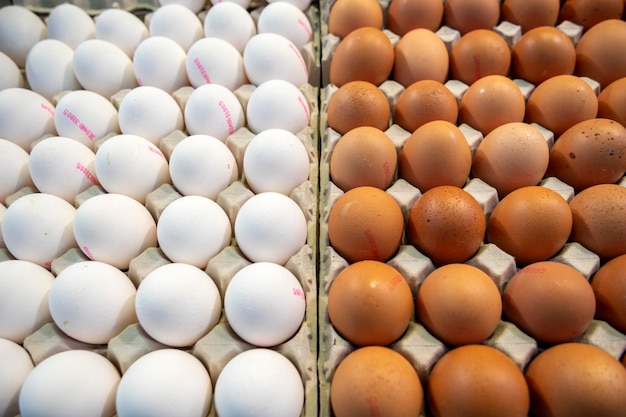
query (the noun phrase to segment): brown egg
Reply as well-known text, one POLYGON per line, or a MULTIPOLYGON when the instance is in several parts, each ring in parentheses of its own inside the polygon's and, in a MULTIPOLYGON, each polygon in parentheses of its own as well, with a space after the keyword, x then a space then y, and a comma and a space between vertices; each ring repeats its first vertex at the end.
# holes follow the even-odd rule
POLYGON ((544 26, 554 26, 557 22, 560 9, 560 0, 504 0, 501 5, 501 20, 510 22, 521 26, 522 32, 524 33, 535 27, 544 26))
POLYGON ((575 195, 570 202, 570 206, 573 217, 571 240, 579 243, 596 254, 601 258, 607 260, 626 254, 626 209, 626 188, 622 186, 613 184, 601 184, 587 188, 575 195))
POLYGON ((465 34, 455 43, 450 52, 450 78, 458 80, 470 85, 478 79, 488 75, 498 75, 507 76, 509 72, 511 61, 511 51, 507 43, 502 36, 492 30, 484 29, 476 29, 465 34))
POLYGON ((458 104, 456 98, 447 86, 438 81, 430 80, 422 80, 414 83, 405 88, 398 98, 394 110, 393 121, 409 132, 413 132, 418 128, 426 123, 437 120, 443 120, 451 123, 456 124, 458 117, 458 104))
POLYGON ((459 122, 467 124, 485 135, 498 126, 511 122, 520 122, 524 121, 525 105, 525 99, 519 87, 510 79, 501 75, 488 75, 474 82, 463 95, 459 110, 459 122))
POLYGON ((339 87, 351 81, 366 81, 378 86, 390 76, 394 61, 394 48, 388 36, 380 29, 369 27, 364 27, 353 30, 340 41, 333 55, 330 65, 330 82, 339 87))
POLYGON ((437 31, 441 25, 443 17, 443 2, 440 0, 395 0, 389 3, 387 14, 387 28, 397 35, 402 36, 411 30, 419 28, 424 28, 433 31, 437 31))
POLYGON ((408 32, 400 38, 395 48, 395 53, 393 73, 393 79, 406 87, 418 81, 428 79, 438 81, 444 83, 447 78, 449 66, 449 60, 448 51, 442 39, 432 31, 427 29, 419 28, 408 32))
POLYGON ((526 121, 530 123, 536 123, 552 131, 557 138, 569 128, 577 123, 597 116, 598 106, 597 96, 589 84, 580 77, 572 75, 559 75, 548 79, 537 86, 529 96, 526 106, 526 121))
POLYGON ((341 38, 343 38, 352 31, 362 27, 371 27, 379 29, 383 28, 383 12, 379 3, 375 0, 335 0, 330 9, 328 17, 328 32, 341 38))
POLYGON ((582 26, 586 30, 603 21, 611 19, 620 19, 624 9, 624 0, 566 0, 561 7, 559 16, 561 20, 567 20, 582 26))
POLYGON ((337 199, 331 208, 328 220, 328 235, 331 246, 350 263, 362 260, 370 260, 387 261, 396 253, 400 245, 404 229, 404 219, 400 206, 390 195, 378 188, 366 186, 351 189, 337 199))
POLYGON ((416 307, 418 319, 430 333, 447 345, 456 346, 482 342, 492 335, 500 321, 502 310, 502 305, 500 291, 492 279, 484 271, 474 266, 460 263, 458 264, 447 264, 436 269, 428 275, 418 290, 416 307))
POLYGON ((343 192, 359 186, 372 186, 385 190, 390 186, 396 175, 398 156, 394 143, 384 131, 370 126, 360 126, 349 131, 339 139, 332 152, 329 165, 331 179, 343 192))
POLYGON ((392 417, 404 417, 419 416, 423 406, 424 398, 423 389, 418 374, 409 361, 399 353, 387 347, 375 346, 367 346, 355 350, 348 354, 338 365, 332 378, 330 389, 330 400, 333 413, 335 417, 358 417, 369 416, 392 417))
POLYGON ((624 77, 614 81, 603 89, 598 96, 598 117, 611 119, 616 121, 625 126, 626 126, 626 77, 624 77))
POLYGON ((621 179, 626 172, 626 128, 619 123, 611 119, 595 118, 580 122, 571 127, 562 134, 554 144, 550 152, 550 161, 548 169, 548 176, 555 176, 578 191, 591 186, 604 183, 615 183, 621 179))
POLYGON ((386 130, 389 126, 390 117, 391 113, 389 101, 383 92, 374 84, 364 81, 352 81, 338 88, 329 98, 327 110, 327 118, 329 127, 343 135, 350 130, 360 126, 370 126, 375 127, 381 130, 386 130))
POLYGON ((409 286, 405 278, 392 266, 380 261, 364 260, 352 264, 343 269, 335 278, 330 287, 328 295, 328 312, 330 321, 337 332, 352 344, 359 346, 377 345, 386 346, 400 338, 406 330, 413 315, 413 297, 409 286))
POLYGON ((626 303, 623 301, 626 300, 626 254, 612 259, 599 268, 593 276, 591 282, 596 301, 596 308, 595 317, 600 320, 604 320, 620 332, 626 334, 626 303))
POLYGON ((503 295, 503 309, 504 317, 516 325, 524 332, 542 344, 553 344, 569 342, 582 335, 591 323, 594 317, 595 309, 595 297, 590 284, 582 274, 571 266, 563 263, 552 261, 543 261, 530 264, 518 271, 510 280, 505 287, 503 295))
POLYGON ((464 262, 474 255, 483 241, 486 225, 485 217, 482 208, 473 196, 463 189, 452 186, 440 186, 431 189, 422 194, 416 201, 409 212, 407 228, 408 239, 416 248, 430 258, 437 265, 464 262))
POLYGON ((526 186, 537 185, 543 178, 549 163, 549 147, 543 134, 534 126, 523 122, 512 122, 500 126, 491 131, 481 142, 475 152, 472 165, 472 176, 482 180, 496 189, 500 199, 516 189, 526 186))
POLYGON ((471 150, 463 133, 456 125, 448 121, 436 120, 425 124, 416 129, 406 141, 401 151, 399 159, 399 176, 418 188, 422 193, 437 186, 448 185, 459 187, 464 186, 470 173, 472 161, 471 150))
POLYGON ((596 416, 615 417, 623 415, 626 408, 626 370, 615 357, 598 347, 589 344, 573 342, 556 345, 540 353, 531 361, 526 370, 525 375, 530 394, 530 415, 537 416, 570 417, 583 417, 596 416))
POLYGON ((567 201, 557 192, 545 187, 537 186, 526 186, 513 191, 498 202, 490 216, 487 226, 487 240, 514 257, 518 265, 523 265, 546 260, 555 255, 567 243, 572 227, 572 215, 567 201))
POLYGON ((469 32, 476 29, 493 29, 498 23, 500 15, 500 4, 499 0, 446 0, 444 3, 444 15, 443 20, 445 25, 457 30, 462 34, 469 32))
POLYGON ((484 345, 475 344, 458 347, 445 353, 435 365, 429 377, 427 389, 428 403, 434 417, 460 416, 475 417, 527 417, 529 408, 529 392, 522 372, 508 356, 495 348, 484 345))
POLYGON ((614 81, 620 78, 626 77, 626 55, 624 52, 624 45, 626 45, 626 22, 618 19, 610 19, 597 24, 584 33, 576 45, 576 66, 575 73, 576 75, 588 77, 598 82, 604 88, 614 81))
POLYGON ((512 75, 537 85, 550 78, 559 75, 573 75, 576 62, 576 54, 574 42, 560 29, 550 26, 540 26, 525 32, 515 44, 512 51, 511 64, 512 75))

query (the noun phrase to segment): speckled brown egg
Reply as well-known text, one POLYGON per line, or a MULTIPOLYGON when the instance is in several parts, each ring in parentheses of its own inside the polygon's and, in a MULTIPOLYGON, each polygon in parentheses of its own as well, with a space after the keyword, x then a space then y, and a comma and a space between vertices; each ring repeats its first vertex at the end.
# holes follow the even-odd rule
POLYGON ((478 29, 493 29, 498 23, 500 15, 500 2, 497 0, 446 0, 444 3, 444 16, 443 21, 445 25, 457 30, 462 34, 478 29))
POLYGON ((530 394, 530 415, 536 416, 567 417, 615 417, 623 415, 626 408, 626 370, 615 357, 598 347, 586 343, 573 342, 556 345, 545 350, 532 359, 525 372, 525 376, 530 394))
POLYGON ((625 126, 626 126, 626 77, 624 77, 614 81, 603 89, 598 96, 598 117, 611 119, 616 121, 625 126))
POLYGON ((571 235, 571 240, 579 243, 596 254, 601 258, 606 260, 611 259, 626 253, 626 187, 614 184, 600 184, 585 189, 574 196, 570 202, 570 206, 573 217, 573 225, 571 235))
POLYGON ((501 20, 510 22, 521 26, 522 34, 533 28, 541 26, 554 26, 557 22, 560 9, 560 0, 504 0, 501 5, 501 20))
POLYGON ((529 392, 522 371, 510 358, 498 349, 485 345, 474 344, 458 347, 445 353, 434 366, 430 375, 427 387, 428 403, 434 417, 527 417, 529 408, 529 392))
POLYGON ((391 111, 389 102, 383 92, 374 84, 364 81, 352 81, 338 88, 330 97, 328 101, 327 112, 327 118, 328 126, 343 135, 350 130, 360 126, 370 126, 375 127, 381 130, 386 130, 389 126, 391 111))
POLYGON ((362 27, 370 27, 382 29, 383 23, 383 12, 379 3, 375 0, 335 0, 330 8, 328 18, 328 32, 342 38, 352 31, 362 27))
POLYGON ((593 289, 596 301, 596 310, 595 317, 600 320, 604 320, 620 332, 626 334, 626 298, 626 254, 612 259, 604 264, 596 271, 591 280, 591 285, 593 289))
POLYGON ((486 239, 514 257, 518 265, 524 265, 549 259, 557 253, 567 243, 572 227, 572 214, 567 201, 557 192, 549 188, 538 186, 526 186, 513 191, 498 202, 490 216, 487 227, 486 239))
POLYGON ((598 82, 604 88, 614 81, 620 78, 626 77, 626 55, 624 52, 624 45, 626 45, 626 21, 615 19, 609 19, 601 22, 595 25, 584 33, 576 45, 576 66, 575 73, 576 75, 588 77, 598 82))
POLYGON ((450 52, 450 78, 459 80, 469 85, 481 78, 487 75, 498 75, 507 76, 509 72, 511 61, 511 51, 507 43, 504 38, 494 31, 489 29, 477 29, 466 33, 455 43, 450 52))
POLYGON ((626 172, 626 128, 614 120, 601 118, 592 118, 578 123, 566 130, 555 142, 550 152, 550 161, 548 169, 548 175, 555 176, 578 191, 591 186, 604 183, 615 183, 621 179, 626 172))
POLYGON ((410 85, 404 89, 398 98, 394 109, 393 118, 394 122, 406 130, 412 133, 418 128, 426 123, 437 120, 441 120, 456 124, 458 117, 458 103, 456 98, 447 86, 439 81, 431 80, 421 80, 410 85))
POLYGON ((582 26, 586 30, 599 23, 605 20, 614 19, 620 19, 624 9, 624 4, 623 0, 566 0, 561 7, 559 16, 560 20, 567 20, 582 26))
POLYGON ((387 14, 387 28, 397 35, 401 36, 414 29, 423 28, 433 31, 437 31, 441 25, 443 17, 443 2, 440 0, 395 0, 389 3, 387 14))
POLYGON ((419 28, 410 31, 401 37, 395 47, 394 66, 392 73, 394 80, 406 87, 418 81, 429 79, 444 83, 447 79, 449 67, 449 58, 448 51, 442 39, 429 29, 419 28))
POLYGON ((474 266, 462 263, 457 264, 447 264, 436 269, 427 276, 418 290, 416 304, 417 318, 431 334, 444 343, 451 346, 456 346, 482 342, 494 332, 500 320, 502 312, 502 304, 500 292, 493 280, 484 271, 474 266))

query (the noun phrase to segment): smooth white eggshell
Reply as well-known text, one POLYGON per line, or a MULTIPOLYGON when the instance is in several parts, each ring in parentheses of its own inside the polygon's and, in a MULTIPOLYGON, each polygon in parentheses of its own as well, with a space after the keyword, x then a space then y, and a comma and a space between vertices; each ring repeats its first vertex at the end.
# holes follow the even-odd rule
POLYGON ((262 9, 257 22, 258 33, 275 33, 284 36, 292 42, 300 49, 312 40, 312 28, 309 19, 299 7, 292 3, 284 1, 270 3, 262 9))
POLYGON ((2 52, 0 52, 0 91, 8 88, 25 87, 25 79, 20 69, 17 65, 9 56, 2 52))
POLYGON ((192 135, 185 138, 175 146, 170 157, 169 165, 170 173, 173 184, 180 193, 187 196, 192 195, 203 196, 215 201, 218 194, 225 189, 238 178, 239 172, 235 157, 224 142, 214 137, 206 135, 192 135))
POLYGON ((241 104, 233 92, 221 85, 217 84, 204 84, 193 91, 189 96, 184 109, 184 116, 186 128, 191 135, 201 134, 213 136, 223 141, 229 136, 245 125, 245 114, 241 104))
POLYGON ((171 94, 182 87, 190 85, 186 70, 186 51, 177 43, 172 39, 162 36, 151 36, 141 42, 137 47, 133 57, 133 61, 136 78, 139 85, 153 86, 161 89, 171 94))
POLYGON ((18 400, 21 387, 28 374, 33 370, 34 366, 33 362, 28 352, 20 345, 9 340, 0 338, 0 374, 2 377, 0 380, 0 415, 8 417, 15 416, 19 414, 18 400))
POLYGON ((127 10, 115 8, 107 8, 94 17, 95 23, 95 38, 111 42, 119 47, 131 58, 133 57, 135 50, 140 43, 149 36, 149 29, 139 17, 127 10))
POLYGON ((36 14, 24 6, 10 4, 0 8, 0 51, 9 56, 20 68, 24 68, 27 54, 35 43, 47 37, 47 28, 45 22, 36 14))
POLYGON ((19 344, 23 343, 24 339, 36 331, 46 323, 53 322, 49 309, 48 295, 55 278, 51 272, 43 267, 32 262, 20 260, 7 260, 0 263, 0 304, 4 313, 0 317, 0 338, 7 339, 19 344))
POLYGON ((4 139, 0 139, 0 202, 4 203, 7 197, 25 187, 35 187, 29 170, 29 154, 24 149, 13 142, 4 139))
POLYGON ((140 136, 148 140, 157 146, 161 139, 176 130, 184 130, 184 120, 182 110, 174 98, 167 92, 157 87, 149 86, 139 86, 126 93, 120 102, 118 112, 120 129, 122 133, 140 136))
POLYGON ((60 352, 46 358, 35 367, 26 378, 20 392, 19 399, 20 417, 103 417, 115 415, 115 396, 121 377, 114 365, 102 355, 93 351, 77 349, 60 352))
POLYGON ((227 286, 224 298, 224 311, 229 324, 238 336, 248 343, 262 347, 269 347, 277 345, 286 341, 294 335, 300 327, 304 318, 306 307, 305 295, 302 286, 294 274, 283 266, 270 262, 255 262, 244 267, 235 274, 227 286))
POLYGON ((214 83, 222 85, 232 91, 235 90, 248 81, 247 80, 243 66, 243 58, 237 49, 230 43, 222 39, 214 37, 197 40, 190 48, 187 53, 186 68, 187 73, 192 86, 198 87, 204 84, 214 83))
POLYGON ((211 407, 212 391, 212 383, 209 373, 200 360, 191 354, 178 349, 163 348, 150 352, 140 357, 126 370, 119 384, 116 396, 117 417, 135 417, 139 414, 152 417, 186 416, 193 417, 203 417, 208 415, 211 407))
POLYGON ((220 2, 215 2, 211 8, 209 8, 206 14, 203 26, 206 37, 216 37, 225 40, 230 43, 242 54, 247 43, 253 36, 257 34, 256 24, 247 10, 247 5, 243 5, 238 1, 222 1, 220 2))
POLYGON ((219 291, 213 280, 201 269, 189 264, 181 263, 171 263, 158 267, 147 275, 138 287, 135 304, 135 308, 140 325, 155 340, 163 344, 174 347, 184 347, 191 346, 210 331, 220 319, 222 304, 219 291))
POLYGON ((156 222, 146 207, 132 198, 121 194, 102 194, 90 198, 83 202, 76 210, 73 232, 78 246, 89 259, 108 263, 122 270, 128 269, 130 261, 146 249, 157 245, 156 222))
POLYGON ((72 230, 76 210, 74 206, 61 198, 54 195, 42 193, 32 193, 20 197, 8 206, 2 225, 2 233, 5 244, 10 253, 17 259, 29 261, 48 268, 53 260, 59 257, 72 248, 76 246, 72 230))
POLYGON ((290 40, 283 36, 273 33, 259 33, 251 38, 246 45, 243 53, 244 67, 251 83, 257 86, 268 80, 279 79, 287 81, 299 87, 308 82, 308 68, 298 48, 290 40))
POLYGON ((53 7, 48 16, 46 22, 47 24, 48 38, 59 40, 74 49, 81 43, 86 40, 95 38, 95 23, 93 19, 83 8, 71 3, 60 3, 53 7))
POLYGON ((61 271, 56 277, 49 291, 49 309, 53 320, 59 329, 72 338, 89 344, 105 344, 129 325, 137 321, 134 306, 136 289, 129 277, 112 265, 96 261, 84 261, 72 264, 61 271))
POLYGON ((264 192, 251 197, 241 207, 235 219, 234 232, 237 244, 245 256, 253 262, 272 262, 283 265, 305 245, 307 236, 307 222, 303 212, 296 202, 283 194, 272 192, 264 192))
POLYGON ((286 2, 294 5, 303 11, 307 9, 310 5, 311 4, 311 0, 267 0, 267 2, 271 4, 273 3, 282 2, 286 2))
POLYGON ((163 36, 175 40, 186 52, 192 44, 204 36, 203 26, 202 22, 194 12, 189 7, 176 3, 170 3, 161 6, 155 10, 149 18, 148 26, 151 36, 163 36))
POLYGON ((28 152, 32 142, 48 134, 55 135, 56 131, 54 121, 55 107, 51 102, 41 95, 29 89, 23 88, 10 88, 0 91, 0 138, 8 140, 13 142, 20 146, 28 152))
POLYGON ((43 39, 32 47, 27 57, 25 71, 29 86, 34 91, 51 101, 58 94, 64 91, 81 89, 82 87, 74 75, 73 66, 73 60, 74 50, 68 45, 60 40, 52 39, 43 39))
POLYGON ((240 353, 233 357, 225 366, 219 375, 215 384, 214 401, 217 415, 221 417, 253 416, 296 417, 301 415, 304 401, 304 391, 302 379, 295 365, 288 359, 276 351, 265 348, 253 348, 240 353))
POLYGON ((264 82, 255 88, 249 98, 246 109, 247 124, 251 131, 258 133, 271 128, 280 128, 296 134, 309 125, 310 121, 310 111, 308 101, 300 89, 290 82, 279 79, 273 79, 264 82))

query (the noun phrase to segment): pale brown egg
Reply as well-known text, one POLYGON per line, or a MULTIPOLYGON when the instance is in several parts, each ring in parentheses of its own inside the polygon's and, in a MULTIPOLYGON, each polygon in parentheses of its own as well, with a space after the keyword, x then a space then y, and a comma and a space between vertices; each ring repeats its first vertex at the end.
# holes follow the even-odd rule
POLYGON ((450 52, 450 78, 458 80, 470 85, 478 79, 488 75, 498 75, 507 76, 511 65, 511 51, 507 43, 502 36, 492 30, 486 29, 477 29, 466 33, 455 43, 450 52))
POLYGON ((530 404, 530 397, 523 373, 511 359, 498 349, 485 345, 475 344, 458 347, 445 353, 434 366, 430 375, 426 391, 428 396, 427 400, 433 417, 463 416, 474 417, 527 417, 530 404))
POLYGON ((380 29, 369 27, 364 27, 353 30, 342 39, 334 52, 330 65, 330 82, 339 87, 351 81, 366 81, 378 86, 390 76, 394 61, 394 48, 388 36, 380 29))
POLYGON ((383 12, 379 3, 375 0, 335 0, 330 8, 328 18, 328 32, 342 38, 352 31, 362 27, 370 27, 382 29, 383 25, 383 12))
POLYGON ((387 28, 397 35, 402 36, 411 30, 419 28, 424 28, 433 31, 437 31, 441 25, 443 17, 443 1, 439 0, 395 0, 389 3, 387 14, 387 28))
POLYGON ((329 98, 327 109, 327 120, 329 127, 343 135, 350 130, 360 126, 370 126, 375 127, 381 130, 386 130, 389 126, 391 111, 389 101, 383 92, 374 84, 364 81, 352 81, 338 88, 329 98))
POLYGON ((452 186, 440 186, 431 189, 422 194, 416 201, 409 212, 407 227, 407 235, 410 242, 421 252, 430 258, 435 265, 464 262, 476 253, 483 241, 486 225, 485 215, 480 205, 472 195, 461 188, 452 186))
POLYGON ((560 20, 564 21, 567 20, 582 26, 586 30, 599 23, 605 20, 614 19, 620 19, 624 9, 624 0, 566 0, 561 7, 559 15, 560 20))
POLYGON ((576 52, 574 42, 562 30, 551 26, 541 26, 529 30, 523 34, 513 47, 511 58, 511 71, 513 76, 537 85, 550 78, 559 75, 573 75, 576 62, 576 52))
POLYGON ((600 320, 604 320, 620 332, 626 334, 626 303, 623 301, 626 300, 626 254, 612 259, 603 265, 596 271, 591 280, 591 285, 594 291, 596 302, 596 310, 595 317, 600 320))
POLYGON ((483 271, 477 267, 466 264, 459 263, 445 265, 437 268, 427 276, 418 290, 416 304, 417 318, 432 335, 447 345, 456 346, 482 342, 492 335, 500 321, 502 310, 502 302, 500 292, 493 280, 483 271))
POLYGON ((427 29, 420 28, 409 31, 401 37, 395 47, 394 66, 392 73, 394 80, 406 87, 418 81, 428 79, 438 81, 444 83, 447 79, 449 67, 449 58, 448 51, 442 39, 432 31, 427 29))
POLYGON ((514 257, 518 265, 524 265, 549 259, 557 253, 567 243, 572 227, 572 214, 567 201, 557 192, 545 187, 537 186, 526 186, 513 191, 498 202, 488 220, 486 237, 488 241, 514 257))
POLYGON ((474 154, 472 165, 472 176, 482 180, 496 189, 500 198, 502 198, 514 190, 525 186, 536 185, 542 180, 548 167, 550 150, 547 141, 539 129, 532 125, 522 122, 512 122, 500 126, 491 131, 480 143, 474 154))
POLYGON ((393 117, 393 121, 406 130, 412 133, 418 128, 426 123, 437 120, 441 120, 456 124, 458 117, 458 103, 456 98, 448 87, 444 84, 438 81, 432 80, 421 80, 410 85, 404 89, 398 98, 394 110, 393 117))
POLYGON ((328 221, 328 237, 331 245, 337 253, 351 263, 363 260, 370 260, 387 261, 396 253, 400 245, 404 230, 404 219, 402 211, 396 200, 384 191, 378 188, 367 186, 362 186, 351 189, 339 197, 334 203, 330 210, 328 221))
POLYGON ((509 281, 506 286, 502 297, 504 318, 516 325, 524 332, 541 344, 546 344, 550 345, 572 341, 584 333, 592 322, 595 312, 595 299, 593 290, 590 284, 582 274, 570 265, 554 261, 543 261, 530 264, 518 271, 509 281))
POLYGON ((525 120, 530 123, 536 123, 545 128, 552 131, 557 138, 569 128, 579 122, 596 117, 598 109, 598 101, 595 92, 585 80, 575 75, 557 75, 546 80, 537 86, 532 92, 527 100, 525 120))
POLYGON ((578 191, 594 185, 606 183, 615 183, 621 179, 626 172, 626 128, 614 120, 601 118, 592 118, 578 123, 566 130, 555 142, 550 152, 550 160, 547 174, 558 178, 578 191))
POLYGON ((575 195, 570 202, 570 206, 573 217, 573 223, 571 235, 571 240, 579 243, 605 260, 611 259, 626 253, 626 209, 626 188, 622 186, 613 184, 601 184, 587 188, 575 195))
POLYGON ((521 26, 522 34, 533 28, 541 26, 552 26, 556 25, 560 9, 560 0, 503 0, 501 7, 501 20, 510 22, 521 26))
POLYGON ((469 87, 462 97, 459 112, 459 121, 468 125, 486 135, 495 128, 506 123, 523 121, 525 113, 525 99, 519 87, 510 79, 501 75, 488 75, 477 80, 469 87))
POLYGON ((338 365, 332 378, 330 389, 330 401, 334 417, 356 417, 371 416, 390 417, 419 416, 424 404, 424 395, 422 385, 416 370, 406 358, 399 353, 387 347, 375 346, 369 346, 356 349, 347 355, 338 365))
POLYGON ((593 345, 579 342, 570 342, 556 345, 539 353, 530 363, 525 371, 525 375, 530 394, 530 415, 537 416, 568 417, 583 417, 596 416, 615 417, 623 415, 626 408, 626 370, 615 357, 602 349, 593 345))
POLYGON ((624 52, 624 45, 626 45, 626 21, 615 19, 609 19, 601 22, 595 25, 584 33, 576 45, 576 66, 575 73, 576 75, 588 77, 596 81, 604 88, 614 81, 620 78, 626 77, 626 55, 624 52))
POLYGON ((332 152, 329 165, 331 179, 343 192, 359 186, 373 186, 384 190, 388 188, 396 177, 398 154, 394 144, 390 137, 382 130, 369 126, 360 126, 349 131, 339 139, 332 152))
POLYGON ((462 34, 477 29, 492 29, 498 24, 500 15, 500 4, 499 0, 446 0, 444 3, 444 14, 443 21, 445 25, 457 30, 462 34))
POLYGON ((611 119, 616 121, 625 126, 626 126, 626 77, 624 77, 614 81, 603 89, 598 96, 598 117, 611 119))
POLYGON ((404 144, 399 157, 399 176, 417 188, 423 193, 437 186, 448 185, 459 187, 465 185, 471 169, 472 161, 471 150, 463 133, 456 125, 447 121, 437 120, 424 124, 415 130, 404 144))
POLYGON ((342 270, 334 279, 330 287, 328 295, 328 311, 330 322, 338 333, 351 343, 357 346, 368 346, 372 345, 385 346, 391 344, 403 335, 413 317, 413 297, 409 286, 405 278, 392 266, 380 261, 365 260, 351 264, 342 270))

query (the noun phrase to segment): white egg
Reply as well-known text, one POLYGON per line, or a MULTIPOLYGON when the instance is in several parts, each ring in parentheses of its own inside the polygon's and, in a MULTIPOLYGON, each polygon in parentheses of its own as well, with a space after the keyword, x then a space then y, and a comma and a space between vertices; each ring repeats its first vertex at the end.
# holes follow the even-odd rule
POLYGON ((149 29, 139 17, 127 10, 115 8, 107 8, 95 16, 95 38, 107 41, 116 45, 120 48, 132 59, 135 51, 135 50, 140 43, 149 36, 149 29))
POLYGON ((204 417, 208 415, 211 407, 212 393, 212 383, 209 373, 200 360, 191 354, 178 349, 165 348, 152 351, 140 357, 126 370, 119 384, 116 396, 117 417, 136 417, 140 415, 154 417, 168 417, 172 416, 189 417, 204 417))
POLYGON ((308 101, 300 89, 290 82, 279 79, 273 79, 261 83, 251 94, 246 107, 246 114, 248 126, 252 132, 259 133, 267 129, 278 128, 283 129, 295 134, 309 125, 310 121, 310 111, 308 101))
POLYGON ((258 33, 275 33, 284 36, 292 42, 299 49, 311 41, 312 37, 312 29, 311 24, 308 18, 301 9, 292 3, 281 1, 271 3, 262 9, 257 22, 258 33))
POLYGON ((187 196, 192 195, 203 196, 215 201, 218 194, 225 189, 238 178, 239 172, 235 157, 225 143, 214 137, 206 135, 193 135, 185 138, 175 146, 170 157, 169 166, 172 183, 180 193, 187 196))
POLYGON ((156 223, 152 216, 145 206, 130 197, 119 194, 102 194, 90 198, 85 201, 77 208, 74 223, 74 234, 77 244, 85 255, 90 259, 110 264, 121 270, 128 269, 130 261, 149 247, 156 247, 157 243, 156 230, 156 223))
POLYGON ((52 39, 43 39, 32 47, 27 57, 25 71, 28 82, 31 89, 51 101, 58 94, 64 91, 73 90, 77 90, 82 88, 74 74, 73 65, 73 60, 74 50, 68 45, 60 40, 52 39))
POLYGON ((0 263, 0 303, 5 314, 0 315, 0 338, 10 340, 16 343, 22 344, 24 339, 39 329, 43 325, 52 321, 49 309, 48 295, 55 278, 51 272, 43 267, 32 262, 20 260, 7 260, 0 263))
POLYGON ((51 102, 41 95, 31 90, 24 88, 10 88, 0 91, 0 138, 6 139, 15 143, 27 151, 30 151, 32 142, 46 135, 56 135, 56 130, 54 121, 55 107, 51 102))
POLYGON ((239 416, 258 417, 268 416, 279 417, 297 417, 301 415, 304 402, 304 389, 302 379, 295 365, 284 356, 273 350, 265 348, 253 348, 240 353, 227 362, 217 379, 215 386, 214 399, 216 414, 222 417, 235 417, 239 416))
POLYGON ((279 79, 287 81, 299 87, 308 82, 308 68, 299 50, 290 40, 283 36, 273 33, 259 33, 251 38, 248 42, 243 53, 244 67, 250 82, 258 86, 266 81, 274 79, 279 79))
POLYGON ((20 345, 9 340, 0 338, 0 374, 2 377, 0 380, 0 415, 9 417, 19 415, 18 398, 19 400, 19 392, 24 381, 28 375, 33 370, 34 365, 28 352, 20 345))
POLYGON ((151 36, 141 42, 137 47, 134 54, 133 61, 136 78, 139 85, 152 86, 159 88, 171 94, 182 87, 190 85, 186 70, 186 51, 177 43, 173 40, 169 38, 161 36, 151 36))
POLYGON ((121 378, 119 373, 113 364, 102 355, 93 351, 77 349, 64 351, 50 356, 38 364, 26 378, 20 392, 19 399, 20 417, 108 417, 115 414, 115 394, 121 378))
POLYGON ((54 117, 54 124, 59 136, 69 137, 85 145, 90 149, 94 150, 94 142, 111 133, 119 133, 118 111, 110 100, 97 93, 86 90, 75 90, 65 94, 58 100, 54 117))
POLYGON ((189 7, 176 3, 170 3, 158 7, 152 14, 149 19, 149 29, 151 36, 163 36, 176 41, 186 52, 192 44, 204 36, 202 21, 198 17, 189 7))
POLYGON ((191 346, 210 331, 220 319, 222 305, 219 291, 213 280, 202 270, 192 265, 181 263, 171 263, 158 267, 147 275, 141 282, 137 290, 135 308, 140 324, 147 334, 160 343, 174 347, 186 347, 191 346))
POLYGON ((251 2, 251 0, 210 0, 211 4, 215 6, 216 5, 218 4, 230 2, 235 3, 245 8, 248 8, 251 2))
POLYGON ((95 38, 95 23, 93 19, 83 8, 71 3, 63 3, 55 5, 48 15, 46 22, 47 24, 48 38, 61 41, 74 49, 81 43, 86 40, 95 38))
POLYGON ((84 88, 102 95, 106 98, 109 98, 121 90, 137 86, 132 60, 121 48, 110 42, 99 39, 89 39, 79 44, 75 50, 73 63, 75 76, 84 88))
POLYGON ((307 237, 307 222, 303 212, 296 202, 283 194, 272 192, 264 192, 249 198, 241 207, 235 219, 234 232, 237 244, 245 256, 253 262, 272 262, 283 265, 305 245, 307 237))
POLYGON ((204 84, 208 84, 213 83, 222 85, 232 91, 235 90, 248 81, 247 80, 243 66, 243 58, 237 49, 230 43, 222 39, 214 37, 207 37, 196 41, 188 50, 186 62, 186 70, 192 86, 198 87, 204 84))
POLYGON ((9 56, 2 52, 0 52, 0 91, 9 88, 14 88, 25 87, 25 79, 20 69, 17 65, 9 56))
POLYGON ((182 110, 174 98, 167 92, 157 87, 149 86, 138 86, 124 95, 119 105, 119 125, 122 133, 140 136, 148 140, 154 144, 158 145, 161 139, 176 130, 184 130, 184 120, 182 110))
POLYGON ((236 273, 228 284, 224 298, 224 309, 227 321, 236 334, 248 343, 261 347, 270 347, 283 343, 292 337, 300 327, 303 321, 306 308, 305 294, 301 285, 295 275, 283 266, 270 262, 255 262, 244 267, 236 273))
POLYGON ((248 41, 257 33, 256 24, 252 17, 246 9, 247 5, 243 6, 240 2, 228 1, 215 2, 208 10, 205 16, 204 25, 204 32, 206 37, 216 37, 225 40, 230 43, 242 54, 248 41))
POLYGON ((253 192, 258 193, 271 191, 288 195, 298 186, 309 178, 310 166, 308 151, 303 143, 294 133, 281 129, 268 129, 254 136, 245 150, 243 160, 243 170, 246 181, 253 192))
POLYGON ((10 4, 0 8, 0 51, 9 56, 20 68, 24 68, 27 54, 35 43, 47 37, 47 28, 45 22, 36 14, 24 6, 10 4))
POLYGON ((169 260, 173 262, 190 264, 202 269, 206 268, 208 261, 216 255, 230 243, 232 236, 232 229, 229 218, 223 209, 213 200, 200 196, 183 196, 167 205, 159 217, 157 224, 157 237, 160 248, 169 260))
POLYGON ((310 5, 312 1, 310 0, 267 0, 267 2, 271 4, 273 3, 282 2, 286 2, 294 5, 303 11, 307 9, 310 5))
POLYGON ((17 259, 29 261, 50 269, 51 262, 76 246, 72 229, 76 210, 73 205, 59 197, 50 194, 40 193, 33 193, 22 196, 9 205, 5 214, 2 225, 2 233, 5 244, 10 253, 17 259))
POLYGON ((35 187, 29 170, 29 154, 24 149, 13 142, 4 139, 0 139, 0 203, 4 203, 7 197, 15 193, 25 187, 35 187))
POLYGON ((84 261, 69 265, 58 274, 50 289, 49 296, 49 309, 53 320, 59 329, 72 338, 85 343, 96 344, 105 344, 130 324, 137 322, 134 306, 136 289, 129 277, 112 265, 96 261, 84 261))
POLYGON ((186 128, 191 135, 201 134, 213 136, 223 141, 229 136, 245 125, 245 114, 241 104, 235 94, 227 88, 218 84, 204 84, 193 91, 189 96, 184 109, 184 116, 186 128))

